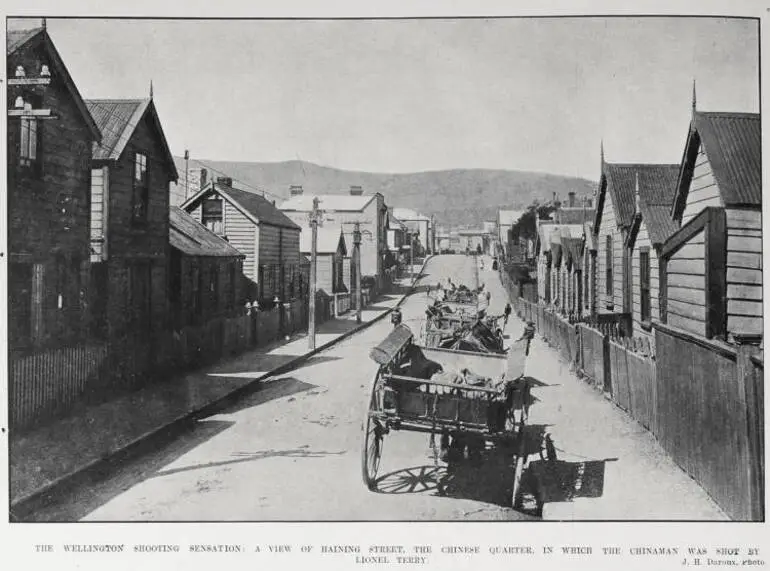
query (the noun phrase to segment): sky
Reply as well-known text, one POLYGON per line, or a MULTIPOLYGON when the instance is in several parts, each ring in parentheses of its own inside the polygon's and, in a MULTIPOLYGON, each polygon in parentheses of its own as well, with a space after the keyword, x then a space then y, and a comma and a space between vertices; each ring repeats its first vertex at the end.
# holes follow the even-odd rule
MULTIPOLYGON (((750 19, 656 18, 550 18, 439 20, 108 20, 48 19, 48 30, 84 98, 146 98, 152 79, 156 106, 172 153, 200 159, 269 162, 300 159, 345 169, 378 172, 409 172, 457 168, 493 168, 548 172, 597 180, 602 138, 607 161, 679 163, 691 115, 692 83, 696 80, 698 110, 759 112, 758 24, 750 19)), ((9 28, 29 27, 29 22, 9 21, 9 28)))

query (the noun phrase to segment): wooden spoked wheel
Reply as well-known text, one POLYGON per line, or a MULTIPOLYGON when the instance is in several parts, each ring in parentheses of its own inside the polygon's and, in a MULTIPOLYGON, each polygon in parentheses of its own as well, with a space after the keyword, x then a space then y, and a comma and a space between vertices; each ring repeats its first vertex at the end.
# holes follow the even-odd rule
POLYGON ((524 468, 524 454, 518 454, 514 456, 514 469, 512 491, 511 500, 511 504, 514 509, 519 509, 522 503, 521 490, 521 485, 524 468))
POLYGON ((365 412, 364 429, 364 437, 362 447, 362 474, 364 482, 370 490, 374 490, 376 486, 376 479, 382 454, 385 429, 375 414, 381 410, 382 401, 381 394, 380 372, 379 371, 372 386, 368 404, 365 412))

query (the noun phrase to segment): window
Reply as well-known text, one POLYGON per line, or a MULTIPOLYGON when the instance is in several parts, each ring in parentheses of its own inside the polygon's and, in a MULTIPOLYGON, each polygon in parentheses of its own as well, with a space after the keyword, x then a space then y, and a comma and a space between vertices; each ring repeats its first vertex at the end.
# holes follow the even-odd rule
POLYGON ((606 237, 606 287, 607 303, 612 303, 614 277, 613 274, 613 252, 612 235, 608 234, 606 237))
POLYGON ((149 182, 147 156, 141 153, 135 153, 134 168, 132 205, 133 221, 138 222, 145 222, 147 218, 148 205, 149 199, 149 182))
POLYGON ((645 247, 640 249, 640 306, 641 322, 650 322, 650 259, 649 248, 645 247))
POLYGON ((216 197, 204 200, 202 204, 202 224, 211 231, 218 235, 223 236, 224 234, 223 217, 223 202, 221 198, 216 197))
POLYGON ((9 298, 8 317, 9 325, 8 330, 10 345, 20 345, 30 341, 32 330, 32 287, 33 283, 32 264, 18 263, 9 263, 8 286, 9 298))
MULTIPOLYGON (((40 146, 40 122, 34 117, 21 117, 20 124, 19 159, 21 166, 28 167, 34 167, 39 165, 38 161, 40 146)), ((24 111, 30 111, 36 109, 40 109, 42 105, 42 98, 38 95, 27 94, 23 97, 25 98, 24 111)))

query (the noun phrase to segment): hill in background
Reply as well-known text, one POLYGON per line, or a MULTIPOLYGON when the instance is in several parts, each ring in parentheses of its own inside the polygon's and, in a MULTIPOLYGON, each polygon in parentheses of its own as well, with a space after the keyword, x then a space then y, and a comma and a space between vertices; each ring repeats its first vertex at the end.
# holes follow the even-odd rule
MULTIPOLYGON (((302 185, 306 194, 346 194, 352 184, 362 186, 365 194, 381 192, 388 206, 412 208, 428 215, 435 215, 439 224, 453 226, 481 226, 482 221, 495 219, 498 209, 523 209, 535 200, 543 202, 550 200, 555 192, 564 201, 571 190, 579 197, 593 194, 596 183, 585 179, 525 171, 480 169, 460 169, 397 174, 373 173, 343 170, 298 160, 269 163, 190 160, 190 188, 196 188, 194 173, 201 167, 208 168, 209 177, 226 176, 233 178, 235 186, 256 192, 263 191, 278 204, 289 196, 289 185, 302 185)), ((175 156, 176 165, 180 175, 179 186, 172 185, 172 203, 177 204, 184 195, 185 160, 175 156)))

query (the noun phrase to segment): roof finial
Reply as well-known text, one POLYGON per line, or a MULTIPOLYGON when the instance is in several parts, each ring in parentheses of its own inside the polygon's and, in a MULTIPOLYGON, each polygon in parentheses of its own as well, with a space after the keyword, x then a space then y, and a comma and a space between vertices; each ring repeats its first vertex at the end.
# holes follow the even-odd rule
POLYGON ((605 159, 603 141, 603 137, 600 141, 600 153, 602 166, 604 165, 605 159))
POLYGON ((635 183, 635 208, 636 214, 640 214, 640 201, 639 178, 639 174, 636 170, 635 183))
POLYGON ((154 98, 153 97, 153 82, 151 78, 150 83, 150 87, 149 91, 150 99, 154 98))
POLYGON ((47 18, 43 17, 41 20, 41 25, 44 30, 47 29, 47 18))
POLYGON ((692 89, 692 108, 693 114, 695 113, 696 109, 696 100, 697 102, 696 95, 696 82, 695 78, 693 78, 692 89))

